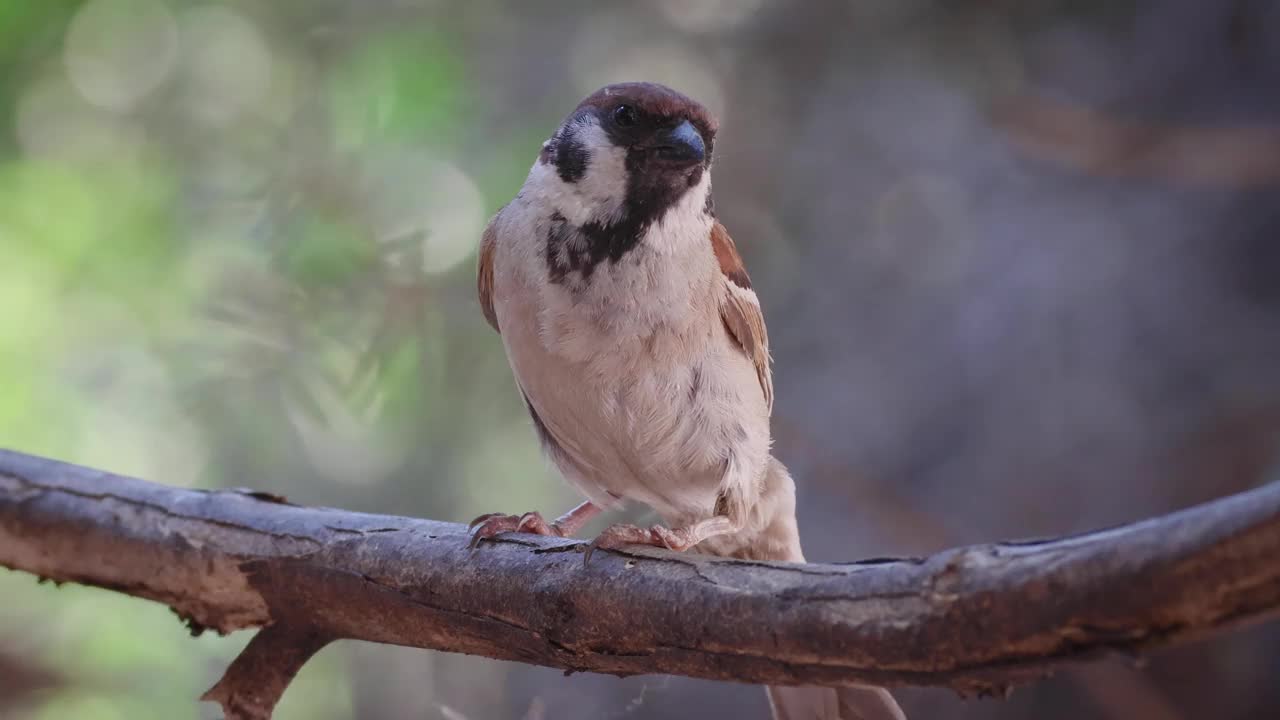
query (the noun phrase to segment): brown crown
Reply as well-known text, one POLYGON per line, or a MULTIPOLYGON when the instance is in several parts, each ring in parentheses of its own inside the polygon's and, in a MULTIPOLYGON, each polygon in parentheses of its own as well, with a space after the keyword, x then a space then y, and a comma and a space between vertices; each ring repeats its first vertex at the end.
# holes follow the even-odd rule
POLYGON ((608 85, 591 94, 580 103, 575 113, 587 107, 605 111, 622 104, 630 105, 640 112, 651 116, 690 121, 708 143, 713 139, 718 127, 718 121, 702 104, 683 94, 661 84, 646 82, 628 82, 608 85))

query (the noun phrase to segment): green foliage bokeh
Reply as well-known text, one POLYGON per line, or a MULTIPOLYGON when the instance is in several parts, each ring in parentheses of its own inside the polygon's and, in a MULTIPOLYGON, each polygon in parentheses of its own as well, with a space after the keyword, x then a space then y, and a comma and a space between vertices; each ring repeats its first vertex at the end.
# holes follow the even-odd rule
MULTIPOLYGON (((542 502, 560 491, 538 457, 494 341, 473 306, 472 248, 485 218, 521 176, 537 142, 514 142, 462 164, 452 148, 467 141, 469 105, 463 94, 465 67, 442 16, 438 26, 371 17, 354 23, 334 4, 100 0, 38 3, 0 0, 0 115, 8 119, 0 141, 0 445, 172 484, 199 486, 248 485, 285 494, 301 502, 460 519, 503 502, 542 502), (439 164, 444 182, 413 173, 439 164), (407 153, 422 153, 423 162, 390 162, 407 153), (508 446, 496 454, 484 438, 500 438, 508 446)), ((28 575, 0 570, 0 650, 26 666, 53 669, 60 681, 23 697, 0 698, 0 718, 214 718, 216 709, 195 702, 249 637, 191 636, 164 606, 89 588, 38 584, 28 575)), ((339 644, 308 665, 276 714, 282 718, 346 718, 356 713, 348 650, 339 644)))

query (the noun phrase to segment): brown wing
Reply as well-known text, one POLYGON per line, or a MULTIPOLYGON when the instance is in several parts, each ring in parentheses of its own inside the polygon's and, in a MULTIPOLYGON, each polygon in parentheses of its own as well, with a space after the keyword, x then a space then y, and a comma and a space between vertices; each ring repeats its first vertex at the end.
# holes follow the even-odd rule
POLYGON ((500 331, 493 303, 494 275, 493 265, 496 242, 496 235, 493 222, 489 222, 483 233, 480 246, 477 276, 477 285, 479 301, 484 316, 488 322, 496 331, 500 331))
POLYGON ((733 241, 722 224, 716 222, 711 231, 711 243, 720 268, 726 280, 726 290, 721 301, 720 314, 725 327, 754 365, 767 407, 771 413, 773 402, 773 393, 767 333, 759 301, 751 286, 751 282, 733 241))

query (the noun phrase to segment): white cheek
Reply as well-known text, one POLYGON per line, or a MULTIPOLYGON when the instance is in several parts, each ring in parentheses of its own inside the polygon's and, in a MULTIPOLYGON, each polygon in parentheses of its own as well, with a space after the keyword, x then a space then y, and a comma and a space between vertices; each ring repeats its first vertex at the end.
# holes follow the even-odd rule
POLYGON ((627 190, 626 149, 613 144, 596 122, 592 121, 581 125, 576 137, 588 149, 590 156, 585 175, 576 185, 584 206, 591 207, 594 214, 579 221, 569 218, 572 223, 581 224, 595 220, 606 224, 611 220, 616 220, 621 213, 627 190))
POLYGON ((576 126, 573 135, 590 153, 585 175, 572 184, 561 179, 555 165, 538 161, 531 170, 525 185, 540 200, 563 215, 570 224, 579 225, 595 222, 607 224, 620 218, 624 204, 627 184, 627 175, 625 166, 626 150, 613 145, 595 121, 590 119, 576 126))

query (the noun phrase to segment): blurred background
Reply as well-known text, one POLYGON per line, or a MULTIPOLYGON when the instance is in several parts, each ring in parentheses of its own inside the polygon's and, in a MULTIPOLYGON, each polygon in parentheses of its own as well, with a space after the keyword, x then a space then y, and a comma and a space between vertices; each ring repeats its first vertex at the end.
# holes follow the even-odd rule
MULTIPOLYGON (((561 512, 577 499, 543 464, 500 346, 474 300, 475 251, 485 219, 516 192, 542 141, 584 94, 609 81, 662 80, 702 100, 723 118, 715 174, 716 208, 738 242, 763 301, 776 359, 776 453, 797 474, 803 542, 816 562, 931 552, 953 544, 1077 532, 1144 518, 1280 478, 1280 5, 1262 0, 848 0, 650 0, 632 3, 408 0, 92 0, 0 1, 0 445, 180 486, 250 486, 305 503, 462 521, 489 510, 561 512)), ((96 590, 38 585, 31 576, 0 570, 0 717, 27 720, 216 718, 214 707, 195 703, 248 636, 191 638, 166 608, 96 590)), ((767 716, 763 693, 755 687, 658 677, 621 680, 420 651, 347 643, 324 650, 286 694, 280 719, 585 720, 767 716)), ((1000 702, 912 688, 897 693, 913 718, 1255 719, 1280 716, 1280 628, 1272 623, 1155 656, 1142 670, 1117 660, 1066 672, 1000 702)))

